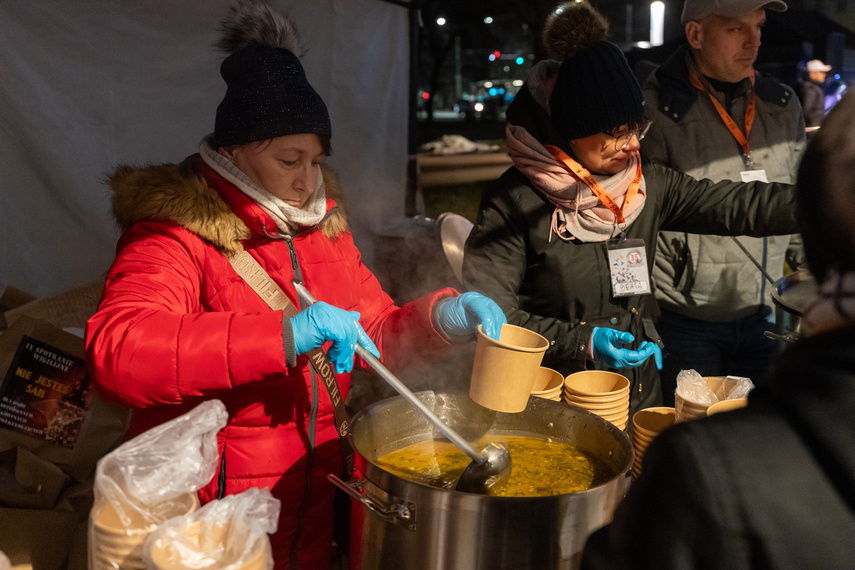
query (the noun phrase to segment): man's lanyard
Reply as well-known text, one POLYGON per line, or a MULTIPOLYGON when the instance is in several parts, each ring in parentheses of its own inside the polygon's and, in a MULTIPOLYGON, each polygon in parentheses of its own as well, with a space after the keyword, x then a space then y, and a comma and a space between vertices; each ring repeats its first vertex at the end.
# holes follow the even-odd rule
POLYGON ((561 161, 583 182, 589 187, 598 198, 614 215, 618 224, 625 224, 625 219, 622 210, 626 208, 637 194, 639 189, 642 176, 642 171, 640 161, 637 167, 635 175, 628 188, 624 202, 623 207, 619 207, 612 197, 607 193, 603 187, 593 176, 590 172, 570 157, 560 149, 551 145, 546 145, 545 148, 557 159, 561 161))
POLYGON ((750 76, 750 80, 752 84, 752 88, 746 108, 745 119, 745 133, 742 132, 739 127, 727 111, 721 104, 708 90, 698 76, 694 69, 690 69, 689 79, 692 85, 697 89, 707 94, 725 125, 742 148, 744 156, 750 157, 750 145, 748 141, 754 118, 756 104, 753 86, 754 82, 754 74, 753 69, 750 76))

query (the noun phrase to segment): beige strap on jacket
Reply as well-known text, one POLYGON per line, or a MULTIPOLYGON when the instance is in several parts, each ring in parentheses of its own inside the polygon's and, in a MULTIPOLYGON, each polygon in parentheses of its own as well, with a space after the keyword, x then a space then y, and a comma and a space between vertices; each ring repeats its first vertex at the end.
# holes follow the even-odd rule
MULTIPOLYGON (((290 318, 300 312, 253 256, 245 250, 241 252, 227 256, 233 268, 273 310, 283 310, 286 318, 290 318)), ((345 465, 345 476, 349 479, 353 471, 353 450, 347 439, 350 425, 342 396, 330 362, 327 355, 321 347, 308 351, 307 356, 314 370, 322 380, 334 408, 335 421, 345 465)))

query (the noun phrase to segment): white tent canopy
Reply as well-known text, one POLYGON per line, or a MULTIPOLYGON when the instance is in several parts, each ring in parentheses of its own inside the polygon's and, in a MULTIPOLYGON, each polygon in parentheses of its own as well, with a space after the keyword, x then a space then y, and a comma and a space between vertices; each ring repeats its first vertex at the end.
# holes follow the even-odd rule
MULTIPOLYGON (((199 141, 212 130, 216 108, 226 89, 218 71, 223 55, 212 47, 229 3, 224 0, 179 0, 167 2, 151 0, 3 0, 0 4, 0 250, 0 292, 9 285, 43 297, 101 277, 114 258, 118 230, 110 214, 110 192, 103 181, 118 164, 176 163, 197 150, 199 141)), ((382 0, 280 0, 271 2, 296 22, 306 54, 302 60, 310 81, 331 110, 333 155, 329 162, 340 174, 357 245, 369 262, 375 221, 400 217, 404 210, 407 150, 408 9, 382 0)))

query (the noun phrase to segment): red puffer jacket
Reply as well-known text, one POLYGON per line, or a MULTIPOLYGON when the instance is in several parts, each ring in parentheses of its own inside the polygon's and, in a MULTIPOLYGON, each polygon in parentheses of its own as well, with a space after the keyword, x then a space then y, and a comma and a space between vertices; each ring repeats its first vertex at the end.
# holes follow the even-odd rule
MULTIPOLYGON (((216 498, 222 484, 229 495, 251 487, 268 488, 282 503, 278 531, 272 538, 276 567, 327 568, 332 540, 333 486, 325 479, 328 473, 340 474, 343 466, 331 402, 324 387, 312 381, 306 356, 297 357, 297 367, 288 368, 283 344, 282 311, 274 312, 232 268, 224 253, 245 248, 299 307, 293 285, 292 253, 302 272, 303 282, 316 298, 343 309, 361 312, 361 324, 377 345, 390 370, 416 350, 436 351, 447 344, 433 325, 429 313, 439 298, 457 294, 449 288, 397 308, 361 261, 340 208, 329 198, 324 222, 290 240, 269 238, 276 228, 268 214, 196 156, 182 163, 139 168, 121 167, 111 176, 114 215, 124 229, 98 311, 89 321, 86 332, 86 357, 94 382, 104 395, 135 409, 130 437, 184 413, 208 398, 222 399, 229 412, 229 424, 217 435, 221 460, 217 476, 199 492, 203 503, 216 498)), ((337 376, 343 395, 347 394, 351 375, 337 376)))

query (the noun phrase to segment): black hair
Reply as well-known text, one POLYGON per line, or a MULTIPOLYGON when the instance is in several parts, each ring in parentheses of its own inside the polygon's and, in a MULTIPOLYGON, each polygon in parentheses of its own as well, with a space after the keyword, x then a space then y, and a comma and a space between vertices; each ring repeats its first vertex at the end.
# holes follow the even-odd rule
POLYGON ((821 127, 807 147, 798 169, 797 191, 798 217, 809 269, 821 283, 832 270, 842 275, 855 269, 855 96, 848 94, 839 102, 825 118, 821 127))

